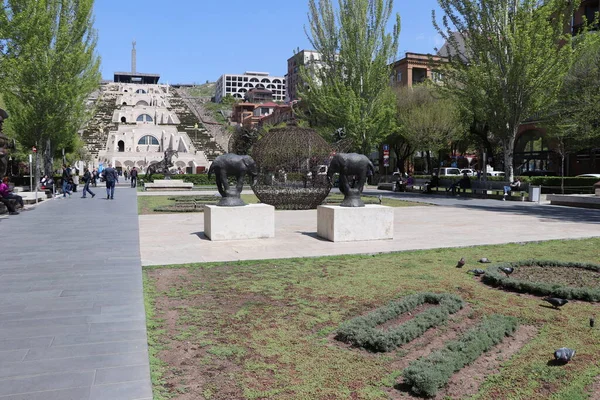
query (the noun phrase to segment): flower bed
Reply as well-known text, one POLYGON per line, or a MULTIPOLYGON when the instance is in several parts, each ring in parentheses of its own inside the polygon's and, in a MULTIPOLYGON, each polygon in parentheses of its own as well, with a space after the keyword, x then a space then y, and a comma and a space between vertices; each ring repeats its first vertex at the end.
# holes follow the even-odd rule
POLYGON ((482 354, 501 342, 515 331, 518 325, 516 318, 499 315, 493 315, 483 319, 481 323, 457 340, 448 343, 443 349, 433 352, 428 356, 414 361, 403 371, 404 383, 410 386, 414 393, 427 396, 435 396, 438 390, 447 384, 453 374, 474 361, 482 354))
POLYGON ((392 302, 371 312, 364 316, 357 317, 343 323, 337 331, 336 339, 348 343, 376 352, 388 352, 403 344, 410 342, 421 335, 430 328, 441 324, 447 320, 449 315, 454 313, 463 308, 464 304, 461 298, 451 294, 417 293, 392 302), (426 303, 439 305, 416 315, 411 319, 397 326, 386 330, 378 329, 377 326, 394 319, 426 303))
POLYGON ((557 282, 544 282, 519 279, 517 272, 520 268, 526 269, 529 266, 545 268, 548 269, 548 275, 552 274, 552 268, 572 269, 574 275, 583 272, 594 272, 600 274, 600 265, 570 262, 565 262, 541 260, 526 260, 509 263, 499 264, 489 267, 483 277, 482 281, 487 284, 504 288, 510 290, 544 296, 549 295, 569 299, 575 299, 587 301, 600 301, 600 288, 592 283, 586 287, 577 287, 557 282), (511 267, 515 268, 514 276, 507 277, 499 268, 502 267, 511 267))

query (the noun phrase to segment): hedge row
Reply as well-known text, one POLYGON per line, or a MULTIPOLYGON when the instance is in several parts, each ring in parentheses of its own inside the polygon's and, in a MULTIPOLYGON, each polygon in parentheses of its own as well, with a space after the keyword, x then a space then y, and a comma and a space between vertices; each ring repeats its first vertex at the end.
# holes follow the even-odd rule
POLYGON ((387 352, 393 350, 400 345, 410 342, 421 335, 430 328, 439 325, 447 320, 448 316, 462 309, 464 304, 461 298, 451 294, 417 293, 392 302, 385 306, 379 308, 364 316, 357 317, 343 323, 337 331, 336 339, 348 343, 376 352, 387 352), (377 329, 377 326, 408 312, 425 303, 440 305, 416 315, 408 321, 388 330, 377 329))
POLYGON ((449 342, 445 347, 432 353, 428 356, 414 361, 403 371, 404 383, 410 385, 412 391, 420 395, 435 396, 438 390, 447 384, 453 374, 474 361, 483 353, 490 349, 515 331, 518 325, 516 318, 499 315, 493 315, 484 318, 482 322, 462 336, 459 340, 449 342))
MULTIPOLYGON (((171 179, 183 180, 185 182, 190 182, 196 185, 216 185, 216 179, 215 175, 211 175, 210 179, 208 178, 208 174, 185 174, 181 175, 172 175, 171 179)), ((164 174, 153 174, 152 178, 149 182, 156 180, 160 180, 164 179, 164 174)), ((140 178, 145 179, 141 175, 140 178)))
MULTIPOLYGON (((530 177, 526 176, 517 176, 524 183, 529 183, 536 186, 557 187, 561 187, 561 177, 539 176, 530 177)), ((588 178, 564 177, 564 187, 591 187, 600 180, 597 178, 588 178)), ((509 178, 496 176, 497 177, 486 177, 487 181, 505 181, 509 178)), ((431 175, 415 175, 414 179, 431 179, 431 175)), ((462 178, 462 176, 442 176, 441 179, 449 179, 458 180, 462 178)), ((470 176, 470 180, 477 180, 477 176, 470 176)))
POLYGON ((512 277, 508 277, 498 268, 505 267, 509 267, 518 268, 522 266, 536 266, 546 268, 551 268, 555 267, 584 269, 600 273, 600 265, 594 264, 545 260, 525 260, 508 263, 497 264, 489 267, 482 279, 484 283, 494 286, 498 286, 510 290, 544 296, 549 295, 569 299, 575 299, 587 301, 600 301, 600 288, 596 287, 588 287, 580 288, 568 286, 562 286, 554 283, 534 282, 516 279, 512 277))

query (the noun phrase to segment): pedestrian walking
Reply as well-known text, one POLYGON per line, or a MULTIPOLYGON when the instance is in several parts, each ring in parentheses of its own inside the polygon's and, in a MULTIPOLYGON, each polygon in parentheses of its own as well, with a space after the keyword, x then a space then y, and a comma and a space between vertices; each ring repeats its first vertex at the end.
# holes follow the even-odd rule
POLYGON ((103 171, 104 179, 106 183, 107 199, 114 199, 114 193, 116 182, 118 182, 118 175, 117 171, 113 168, 111 163, 109 163, 109 167, 103 171))
POLYGON ((62 184, 63 198, 67 198, 67 194, 71 197, 70 184, 71 176, 71 172, 70 168, 68 168, 66 164, 63 165, 62 178, 62 184))
POLYGON ((125 170, 123 173, 125 180, 126 181, 128 180, 128 176, 129 176, 128 170, 125 170))
POLYGON ((94 187, 97 187, 97 181, 99 177, 99 174, 96 168, 94 168, 92 174, 92 183, 94 187))
POLYGON ((94 194, 89 188, 90 184, 92 180, 92 175, 87 167, 85 168, 84 169, 84 173, 83 177, 84 185, 82 198, 86 198, 86 193, 90 193, 92 198, 96 197, 95 196, 95 192, 94 194))
POLYGON ((133 167, 132 171, 131 169, 130 179, 131 177, 131 188, 136 188, 137 184, 138 171, 137 171, 136 167, 133 167))

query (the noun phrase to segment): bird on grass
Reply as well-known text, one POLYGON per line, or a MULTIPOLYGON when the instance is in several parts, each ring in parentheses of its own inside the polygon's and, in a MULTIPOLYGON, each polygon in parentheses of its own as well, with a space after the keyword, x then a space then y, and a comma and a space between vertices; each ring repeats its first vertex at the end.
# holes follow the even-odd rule
POLYGON ((380 195, 378 196, 379 204, 382 204, 382 195, 380 195))
POLYGON ((543 300, 549 303, 556 309, 558 309, 568 303, 568 300, 560 298, 550 297, 546 297, 548 298, 544 298, 543 300))
POLYGON ((466 263, 465 259, 463 256, 458 262, 456 266, 458 268, 462 268, 466 263))
POLYGON ((569 348, 563 347, 564 348, 560 348, 554 352, 554 357, 556 361, 567 363, 573 358, 576 352, 575 350, 569 348))
POLYGON ((482 269, 473 269, 466 272, 472 274, 476 276, 480 276, 485 274, 485 271, 482 269))
POLYGON ((483 257, 485 258, 481 258, 478 262, 483 263, 491 263, 491 261, 487 258, 483 257))
POLYGON ((589 321, 590 328, 593 328, 595 324, 595 320, 594 317, 591 317, 589 321))
POLYGON ((514 272, 514 268, 512 267, 501 267, 500 270, 504 273, 505 273, 507 277, 514 272))

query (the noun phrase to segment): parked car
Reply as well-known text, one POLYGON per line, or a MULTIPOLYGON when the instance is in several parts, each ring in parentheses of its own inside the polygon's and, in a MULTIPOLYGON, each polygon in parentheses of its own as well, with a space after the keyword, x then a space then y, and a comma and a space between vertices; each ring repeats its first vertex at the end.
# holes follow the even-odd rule
POLYGON ((450 167, 447 167, 443 168, 437 168, 433 169, 434 175, 435 173, 438 177, 449 176, 458 176, 462 175, 460 170, 457 168, 450 167))
POLYGON ((468 168, 467 169, 463 169, 459 172, 462 174, 467 173, 468 176, 476 176, 476 174, 477 174, 475 170, 468 168))
POLYGON ((505 176, 505 172, 503 171, 488 171, 487 174, 487 176, 496 177, 501 177, 505 176))
POLYGON ((600 180, 600 174, 582 174, 575 177, 580 178, 599 178, 600 180))

